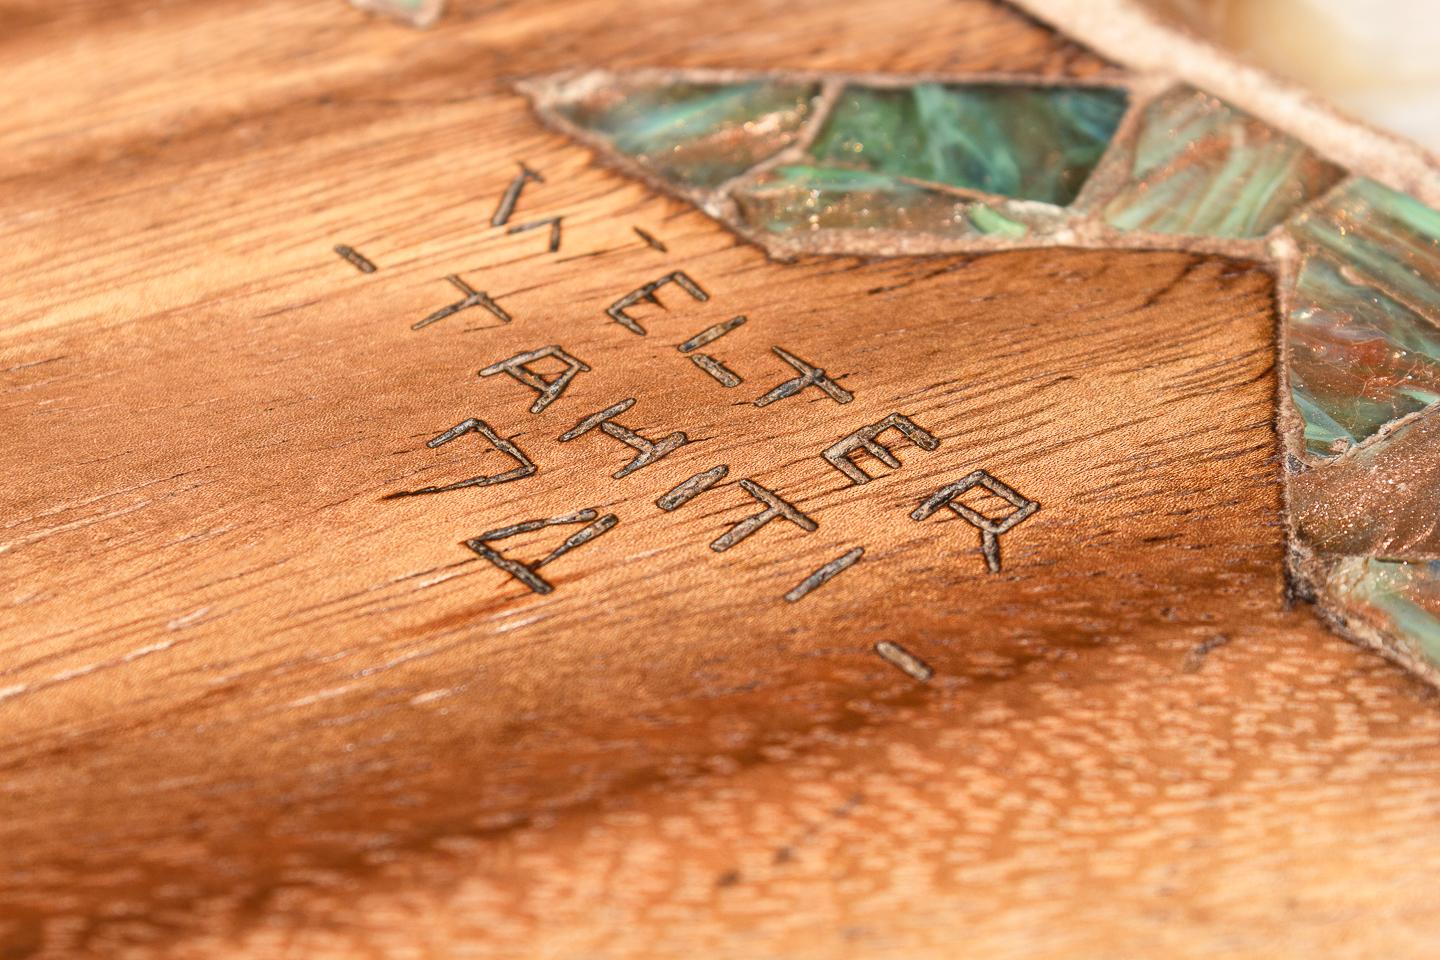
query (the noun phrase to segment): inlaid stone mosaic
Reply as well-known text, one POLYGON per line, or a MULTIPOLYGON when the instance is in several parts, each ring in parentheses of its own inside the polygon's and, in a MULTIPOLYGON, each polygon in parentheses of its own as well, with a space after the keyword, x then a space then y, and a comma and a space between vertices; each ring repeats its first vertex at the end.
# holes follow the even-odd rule
POLYGON ((1414 417, 1331 465, 1297 473, 1291 479, 1290 506, 1298 537, 1309 549, 1330 555, 1373 555, 1392 560, 1440 560, 1440 414, 1414 417))
POLYGON ((1337 454, 1366 439, 1397 418, 1422 410, 1440 398, 1440 215, 1413 199, 1368 180, 1358 180, 1320 205, 1299 215, 1289 229, 1301 253, 1286 322, 1290 351, 1290 387, 1296 410, 1304 420, 1305 443, 1309 452, 1322 456, 1337 454))
POLYGON ((838 168, 821 168, 797 165, 780 167, 760 174, 734 191, 740 217, 749 227, 782 235, 796 231, 841 230, 918 232, 951 237, 995 235, 1018 239, 1030 233, 1030 221, 1058 221, 1060 213, 1012 212, 1004 201, 977 199, 927 187, 888 174, 838 168))
POLYGON ((1347 625, 1362 633, 1373 633, 1399 642, 1401 654, 1423 663, 1440 663, 1440 561, 1406 562, 1368 558, 1346 558, 1339 564, 1329 584, 1347 618, 1347 625))
POLYGON ((756 81, 740 83, 644 83, 598 86, 588 95, 565 103, 558 109, 574 125, 603 139, 610 147, 677 187, 712 188, 745 171, 794 142, 797 132, 809 115, 819 84, 756 81))
POLYGON ((1107 147, 1126 108, 1127 96, 1123 90, 1104 88, 1009 85, 948 85, 923 83, 907 87, 881 88, 853 85, 845 86, 808 153, 817 166, 868 171, 906 180, 945 185, 994 196, 1042 202, 1061 207, 1072 202, 1107 147))
POLYGON ((1124 186, 1104 209, 1105 221, 1118 229, 1233 238, 1261 238, 1302 205, 1320 195, 1343 176, 1341 169, 1324 161, 1298 141, 1200 91, 1182 87, 1158 99, 1143 111, 1124 186))

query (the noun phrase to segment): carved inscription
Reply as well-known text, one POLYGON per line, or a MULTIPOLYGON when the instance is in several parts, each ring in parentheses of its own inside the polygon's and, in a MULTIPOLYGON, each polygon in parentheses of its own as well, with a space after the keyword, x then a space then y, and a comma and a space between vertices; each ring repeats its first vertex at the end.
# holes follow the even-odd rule
POLYGON ((658 298, 657 291, 667 284, 673 283, 696 300, 703 302, 709 300, 709 295, 683 271, 675 271, 632 291, 619 299, 606 310, 607 315, 630 331, 643 337, 648 332, 633 318, 625 311, 643 301, 663 308, 664 304, 658 298))
POLYGON ((891 451, 877 440, 878 436, 888 430, 895 430, 924 450, 932 451, 938 448, 940 440, 897 411, 878 422, 862 428, 839 440, 821 453, 823 458, 857 485, 863 485, 873 479, 849 458, 855 451, 862 450, 892 469, 899 469, 901 464, 891 451))
POLYGON ((666 245, 648 232, 637 226, 631 228, 639 238, 646 243, 646 245, 662 253, 668 252, 666 245))
POLYGON ((521 193, 527 183, 532 182, 544 183, 544 177, 536 171, 532 170, 522 162, 520 166, 520 170, 504 192, 491 219, 491 226, 496 227, 505 226, 514 212, 521 193))
POLYGON ((738 315, 720 323, 715 324, 685 341, 676 348, 682 353, 688 353, 714 342, 724 336, 748 322, 745 315, 738 315))
POLYGON ((537 472, 536 466, 512 441, 498 435, 485 421, 474 418, 470 418, 450 428, 426 443, 427 448, 436 449, 470 432, 477 433, 488 441, 497 450, 511 457, 517 462, 517 466, 508 471, 491 476, 479 476, 445 485, 427 487, 390 494, 387 499, 442 493, 472 487, 484 487, 510 482, 531 476, 537 472))
POLYGON ((615 422, 613 418, 629 410, 637 402, 632 397, 582 419, 568 431, 559 437, 559 442, 569 442, 598 427, 604 433, 639 451, 638 455, 628 464, 612 475, 614 479, 622 479, 632 473, 659 460, 688 442, 688 436, 682 432, 675 432, 656 443, 615 422))
POLYGON ((340 256, 363 273, 370 274, 376 272, 377 268, 374 263, 354 249, 345 245, 338 245, 334 247, 334 252, 340 256))
POLYGON ((710 545, 713 551, 724 552, 750 536, 772 520, 783 519, 795 524, 807 533, 815 531, 819 526, 815 521, 775 493, 748 479, 741 479, 738 485, 757 500, 766 505, 766 509, 738 523, 710 545))
POLYGON ((778 346, 774 346, 771 350, 785 362, 800 372, 800 376, 783 382, 755 401, 755 407, 764 407, 779 400, 793 396, 805 389, 812 387, 819 389, 837 403, 844 404, 850 403, 854 396, 829 378, 824 370, 813 365, 778 346))
POLYGON ((989 570, 993 573, 1001 571, 1001 561, 999 537, 1026 519, 1039 509, 1040 504, 1025 497, 984 470, 976 470, 961 480, 941 488, 924 501, 910 516, 916 521, 923 521, 942 508, 947 507, 981 531, 982 548, 989 570), (983 488, 1012 505, 1015 510, 998 519, 992 519, 958 501, 959 497, 977 486, 983 488))
POLYGON ((444 278, 465 295, 463 299, 443 307, 412 325, 412 330, 418 330, 461 311, 473 307, 482 307, 505 323, 511 322, 511 316, 483 291, 476 291, 456 275, 450 275, 444 278))
POLYGON ((537 392, 539 396, 530 409, 531 414, 538 414, 562 394, 577 374, 590 371, 591 367, 569 354, 557 345, 549 345, 538 349, 518 354, 481 369, 477 374, 482 378, 504 373, 537 392), (566 369, 549 380, 544 379, 537 371, 530 369, 528 365, 547 357, 554 358, 565 364, 566 369))
MULTIPOLYGON (((463 542, 466 547, 538 594, 550 593, 554 587, 538 573, 543 567, 614 529, 619 517, 589 509, 556 517, 531 520, 492 530, 463 542), (506 556, 492 544, 553 526, 580 526, 564 542, 540 560, 527 564, 506 556)), ((980 531, 982 552, 990 572, 1002 571, 1000 537, 1036 512, 1040 505, 981 469, 939 489, 910 513, 913 521, 924 521, 946 507, 980 531), (1010 507, 1003 515, 993 518, 961 499, 978 487, 1010 507)), ((939 449, 938 437, 898 410, 841 438, 820 452, 823 459, 857 486, 876 479, 856 462, 861 453, 894 471, 903 464, 881 437, 891 430, 926 452, 939 449)), ((564 394, 576 376, 593 368, 554 344, 515 354, 477 371, 482 379, 504 374, 536 393, 529 412, 537 416, 564 394)), ((611 476, 618 481, 656 462, 691 442, 686 432, 678 431, 654 441, 617 420, 636 405, 631 397, 584 417, 556 440, 566 444, 596 430, 634 450, 634 456, 611 476)), ((434 450, 473 432, 515 463, 504 472, 389 494, 386 500, 504 484, 535 475, 539 467, 514 441, 500 436, 485 420, 472 416, 426 442, 434 450)), ((716 554, 726 552, 774 520, 785 520, 809 534, 819 529, 817 522, 779 494, 746 477, 738 485, 764 508, 735 524, 709 545, 716 554)), ((855 396, 822 368, 776 344, 770 350, 796 373, 752 401, 760 409, 813 388, 838 404, 849 404, 855 396)), ((698 303, 711 300, 710 295, 684 270, 673 270, 621 297, 604 310, 609 318, 639 337, 648 333, 631 311, 644 303, 667 310, 658 292, 672 284, 698 303)), ((526 186, 546 179, 522 162, 494 211, 490 224, 510 235, 548 228, 548 250, 555 253, 561 247, 563 216, 554 215, 509 225, 526 186)), ((741 385, 745 378, 705 349, 749 322, 743 314, 703 329, 677 345, 678 352, 726 389, 741 385)), ((453 274, 445 277, 463 296, 412 325, 417 331, 466 309, 482 308, 506 324, 513 319, 493 298, 453 274)), ((726 479, 730 466, 722 464, 695 474, 654 500, 662 511, 675 511, 726 479)), ((783 595, 787 603, 795 604, 859 562, 867 548, 858 545, 816 569, 783 595)), ((883 642, 875 646, 876 653, 920 682, 934 675, 929 665, 895 643, 883 642)), ((334 251, 365 274, 376 271, 374 263, 343 244, 334 251)), ((657 252, 667 253, 666 245, 640 227, 631 227, 638 239, 657 252)))
MULTIPOLYGON (((743 314, 723 322, 715 324, 679 345, 677 349, 682 353, 689 354, 700 347, 710 344, 746 323, 747 319, 743 314)), ((744 379, 716 358, 704 353, 690 355, 692 363, 726 388, 732 388, 741 384, 744 379)))
POLYGON ((691 354, 690 359, 695 366, 702 370, 726 388, 734 388, 743 382, 742 378, 719 361, 703 353, 691 354))
POLYGON ((728 475, 729 467, 722 464, 691 477, 657 499, 656 504, 659 508, 668 512, 673 511, 707 490, 728 475))
POLYGON ((933 676, 933 670, 929 665, 899 644, 889 641, 881 641, 875 645, 874 650, 884 660, 919 682, 928 682, 933 676))
POLYGON ((554 586, 537 574, 540 569, 569 552, 592 541, 615 527, 619 523, 617 515, 610 514, 597 518, 597 510, 587 509, 575 513, 552 518, 532 520, 486 532, 464 542, 467 547, 538 594, 549 594, 554 586), (493 542, 551 526, 576 524, 587 524, 544 558, 528 565, 505 556, 489 545, 493 542))
POLYGON ((783 596, 786 601, 792 603, 797 602, 814 590, 823 585, 859 561, 864 553, 864 547, 857 547, 823 565, 808 576, 783 596))
POLYGON ((553 253, 560 249, 562 233, 562 217, 555 216, 522 224, 511 226, 506 230, 507 234, 516 234, 546 226, 550 227, 548 246, 548 251, 553 253))

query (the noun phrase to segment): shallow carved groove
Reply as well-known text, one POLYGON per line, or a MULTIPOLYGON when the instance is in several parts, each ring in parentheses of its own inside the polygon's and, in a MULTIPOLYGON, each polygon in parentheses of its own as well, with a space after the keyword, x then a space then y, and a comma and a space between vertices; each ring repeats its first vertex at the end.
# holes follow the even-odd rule
MULTIPOLYGON (((1431 886, 1439 856, 1440 713, 1420 685, 1287 605, 1271 277, 1214 249, 993 251, 1064 227, 1051 213, 903 183, 961 216, 986 253, 889 260, 831 257, 778 262, 538 125, 510 81, 602 66, 618 73, 659 65, 846 75, 882 67, 942 84, 969 74, 1126 83, 1115 68, 998 2, 960 1, 737 3, 457 5, 424 35, 333 3, 21 3, 1 13, 0 45, 14 102, 0 114, 5 317, 0 337, 6 483, 0 498, 0 955, 36 960, 462 956, 729 957, 982 956, 1411 957, 1440 937, 1431 886), (1002 571, 989 574, 977 529, 949 508, 912 522, 925 498, 983 468, 1044 508, 1005 533, 1002 571), (898 411, 939 442, 929 451, 879 438, 901 464, 858 486, 819 455, 839 438, 898 411), (618 482, 614 434, 559 442, 572 423, 634 397, 620 421, 640 439, 682 430, 690 441, 618 482), (512 467, 477 428, 429 451, 440 427, 483 421, 537 468, 516 481, 386 501, 387 494, 512 467), (606 317, 617 298, 681 269, 707 293, 633 305, 646 339, 606 317), (811 523, 773 522, 723 553, 709 545, 763 508, 736 477, 774 494, 811 523), (724 390, 673 347, 742 315, 750 319, 706 350, 746 379, 724 390), (799 370, 770 351, 776 344, 847 391, 847 405, 813 387, 761 408, 753 399, 799 370), (508 228, 564 215, 563 249, 508 228), (346 243, 378 268, 371 274, 334 251, 346 243)), ((1423 605, 1407 599, 1429 568, 1328 557, 1377 632, 1423 605)), ((1373 436, 1315 470, 1357 470, 1373 436)))

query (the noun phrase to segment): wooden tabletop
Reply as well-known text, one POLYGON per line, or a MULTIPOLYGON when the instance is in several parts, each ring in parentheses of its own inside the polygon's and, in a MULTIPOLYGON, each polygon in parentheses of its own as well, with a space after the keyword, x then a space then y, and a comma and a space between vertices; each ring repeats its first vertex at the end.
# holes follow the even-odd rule
POLYGON ((1431 886, 1440 862, 1440 710, 1430 689, 1332 634, 1286 590, 1274 378, 1274 280, 1256 264, 1191 253, 1042 250, 964 257, 772 261, 694 209, 604 167, 587 149, 538 125, 514 82, 558 69, 685 66, 1098 76, 1105 64, 1006 7, 980 0, 456 3, 436 29, 417 33, 329 0, 12 0, 0 7, 0 429, 0 957, 10 958, 267 958, 1432 957, 1440 929, 1431 886), (1002 571, 989 573, 976 529, 952 514, 912 521, 918 501, 979 469, 1040 506, 1003 538, 1002 571), (887 439, 902 467, 862 461, 872 481, 857 485, 819 455, 835 442, 896 412, 936 438, 935 450, 887 439), (518 534, 492 546, 531 564, 596 517, 614 525, 547 564, 540 594, 463 543, 508 525, 587 511, 586 519, 518 534), (539 414, 525 383, 480 369, 552 343, 588 366, 539 414), (562 248, 489 225, 521 162, 544 175, 520 195, 525 217, 563 216, 562 248), (519 481, 397 498, 393 494, 503 472, 521 462, 474 433, 425 446, 467 418, 481 419, 537 468, 519 481), (578 420, 630 399, 613 421, 653 443, 680 431, 687 442, 618 480, 638 448, 598 429, 561 443, 578 420), (673 286, 639 309, 644 339, 606 317, 616 298, 679 269, 706 292, 703 303, 673 286), (748 317, 711 351, 744 380, 725 389, 674 347, 735 314, 748 317), (852 401, 812 387, 761 407, 752 401, 796 374, 774 347, 823 369, 852 401), (766 506, 741 480, 780 497, 816 527, 780 518, 718 552, 710 545, 766 506), (672 512, 654 502, 688 477, 724 464, 723 481, 672 512), (784 596, 818 567, 860 546, 861 561, 794 603, 784 596), (411 328, 461 295, 448 275, 486 293, 511 319, 471 307, 411 328), (923 682, 875 655, 877 643, 897 643, 934 670, 923 682), (365 274, 333 251, 349 245, 379 268, 365 274))

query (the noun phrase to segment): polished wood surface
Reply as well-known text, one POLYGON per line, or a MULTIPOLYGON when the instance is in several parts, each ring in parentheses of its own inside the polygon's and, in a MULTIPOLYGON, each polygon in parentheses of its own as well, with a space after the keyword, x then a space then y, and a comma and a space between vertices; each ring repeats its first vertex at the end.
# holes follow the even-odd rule
MULTIPOLYGON (((0 957, 1422 957, 1440 934, 1429 885, 1440 862, 1440 710, 1425 687, 1329 633, 1286 593, 1275 405, 1273 280, 1255 264, 1183 253, 1043 250, 971 257, 770 261, 686 205, 656 195, 535 122, 512 81, 562 67, 674 65, 1094 75, 1103 64, 1005 8, 987 3, 462 4, 424 35, 369 18, 335 2, 20 3, 0 6, 1 139, 0 456, 0 957), (542 568, 555 592, 539 596, 461 544, 486 530, 585 508, 618 518, 615 528, 542 568), (981 468, 1042 505, 1003 539, 1003 571, 988 574, 975 530, 956 517, 908 518, 924 496, 981 468), (901 468, 856 460, 875 480, 857 487, 819 455, 843 436, 899 411, 940 440, 936 451, 892 441, 901 468), (481 367, 553 343, 591 366, 539 415, 531 389, 481 367), (473 434, 432 450, 424 442, 470 417, 482 418, 538 465, 534 477, 399 500, 388 495, 515 466, 473 434), (683 430, 690 442, 621 480, 611 479, 637 452, 598 430, 559 443, 579 418, 631 397, 618 422, 653 440, 683 430), (520 160, 545 174, 521 196, 523 217, 564 216, 563 248, 488 226, 520 160), (819 527, 773 522, 721 554, 708 545, 761 506, 737 482, 748 478, 785 497, 819 527), (637 307, 645 339, 610 321, 606 306, 674 269, 696 279, 709 301, 664 288, 665 309, 637 307), (792 375, 775 345, 823 367, 855 400, 841 405, 814 388, 760 408, 753 400, 792 375), (674 349, 687 336, 740 313, 749 321, 706 349, 745 379, 725 390, 674 349), (411 325, 458 297, 450 273, 497 299, 513 321, 469 308, 417 331, 411 325), (673 513, 653 502, 687 477, 723 462, 727 478, 673 513), (782 596, 821 564, 859 545, 863 560, 795 604, 782 596), (935 670, 922 684, 874 655, 878 641, 898 642, 935 670), (380 268, 364 275, 331 250, 349 244, 380 268)), ((505 554, 533 562, 579 528, 572 524, 503 540, 505 554)))

